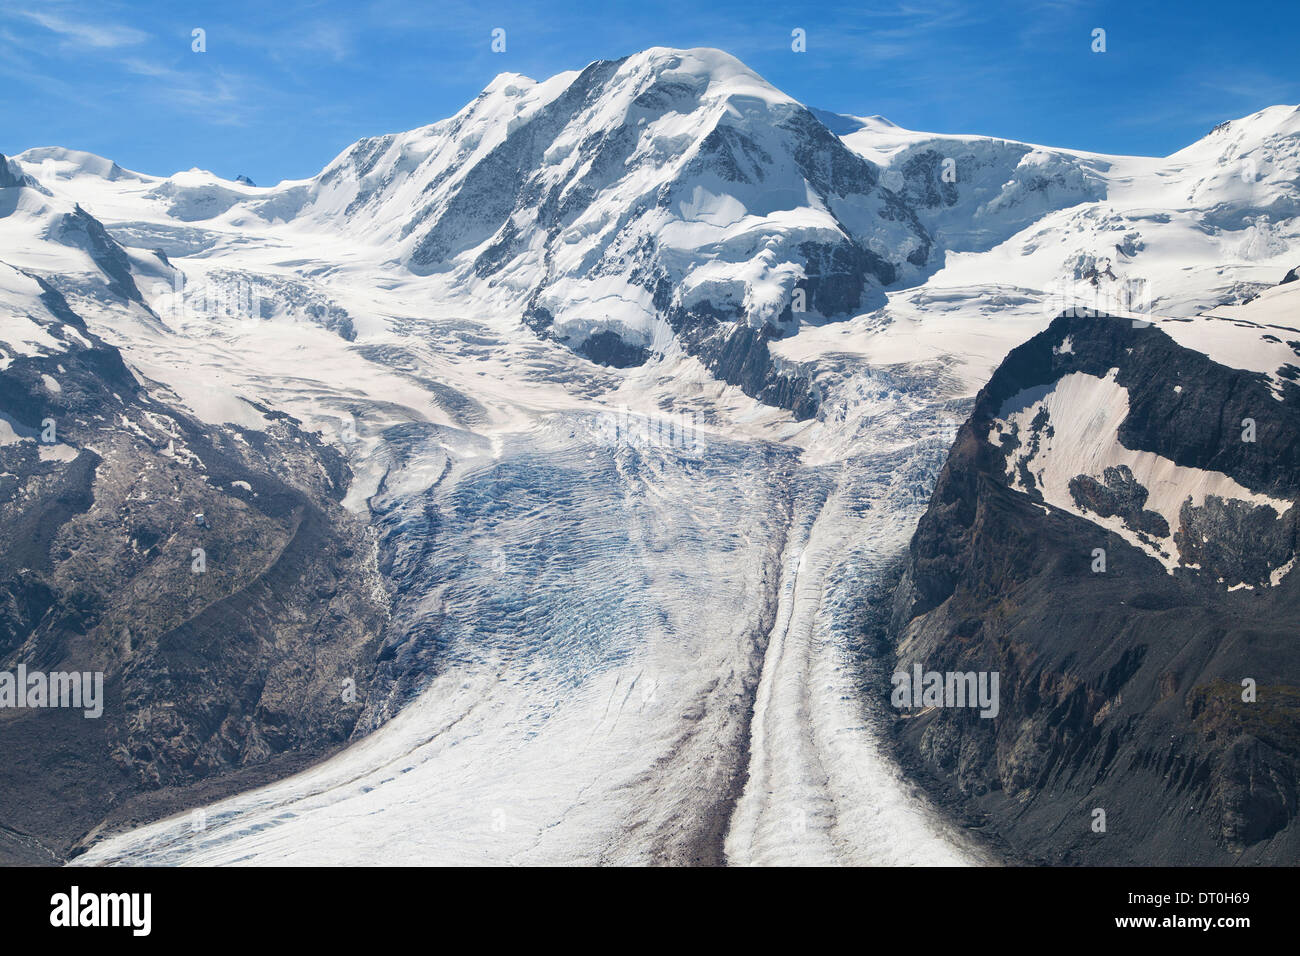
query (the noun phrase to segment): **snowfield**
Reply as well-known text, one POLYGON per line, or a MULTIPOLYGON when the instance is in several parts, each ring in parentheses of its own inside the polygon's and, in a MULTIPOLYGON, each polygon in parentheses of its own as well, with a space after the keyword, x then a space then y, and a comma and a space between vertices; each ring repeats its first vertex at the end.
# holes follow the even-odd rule
POLYGON ((1013 434, 1022 436, 1023 445, 1008 456, 1007 473, 1013 487, 1027 492, 1021 479, 1022 469, 1032 475, 1046 502, 1108 528, 1173 569, 1186 562, 1171 535, 1138 534, 1118 516, 1103 517, 1081 509, 1070 493, 1070 482, 1077 475, 1099 476, 1113 468, 1123 468, 1150 493, 1144 508, 1163 517, 1169 529, 1178 529, 1183 503, 1200 508, 1210 496, 1255 508, 1267 505, 1280 517, 1292 507, 1294 502, 1248 491, 1226 474, 1181 466, 1153 452, 1128 450, 1119 439, 1119 427, 1129 412, 1128 391, 1114 380, 1114 370, 1104 379, 1078 372, 1066 376, 1044 391, 1036 389, 1009 399, 989 438, 994 444, 1005 445, 1013 434), (1034 421, 1043 414, 1048 433, 1032 446, 1023 437, 1034 433, 1034 421))

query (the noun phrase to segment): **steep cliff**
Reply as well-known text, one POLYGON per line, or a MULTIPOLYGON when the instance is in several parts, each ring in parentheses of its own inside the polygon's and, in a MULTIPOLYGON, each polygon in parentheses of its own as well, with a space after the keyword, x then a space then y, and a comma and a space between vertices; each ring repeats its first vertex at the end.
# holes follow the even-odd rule
MULTIPOLYGON (((897 671, 998 673, 1001 703, 995 718, 968 707, 906 708, 894 722, 899 753, 946 802, 968 814, 1020 859, 1089 864, 1292 863, 1300 850, 1296 783, 1300 769, 1300 660, 1294 652, 1300 617, 1300 579, 1293 575, 1300 473, 1300 390, 1282 376, 1230 367, 1178 342, 1159 327, 1105 314, 1061 315, 1048 329, 1011 353, 982 392, 957 438, 914 539, 896 599, 892 629, 897 671)), ((1221 321, 1232 335, 1284 336, 1295 330, 1221 321)))

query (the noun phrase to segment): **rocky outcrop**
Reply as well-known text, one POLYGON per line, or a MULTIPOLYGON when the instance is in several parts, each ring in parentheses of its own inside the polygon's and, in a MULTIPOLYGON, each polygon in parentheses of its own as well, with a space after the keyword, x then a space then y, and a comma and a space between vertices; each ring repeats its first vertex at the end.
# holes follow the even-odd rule
POLYGON ((1170 533, 1168 522, 1159 513, 1143 509, 1150 492, 1136 480, 1129 466, 1120 465, 1104 468, 1104 482, 1100 482, 1088 475, 1078 475, 1071 479, 1069 487, 1072 495, 1080 507, 1104 517, 1119 516, 1129 528, 1160 538, 1168 537, 1170 533))
POLYGON ((20 171, 16 170, 4 154, 0 152, 0 188, 13 188, 23 186, 23 177, 20 171))
POLYGON ((143 304, 143 300, 131 271, 129 258, 119 244, 110 237, 100 222, 77 206, 72 213, 63 215, 54 226, 51 238, 63 244, 75 246, 87 252, 108 280, 109 289, 115 294, 130 301, 143 304))
POLYGON ((1038 393, 1075 372, 1104 378, 1112 369, 1130 404, 1118 434, 1126 449, 1156 454, 1180 466, 1225 474, 1245 488, 1291 501, 1300 495, 1300 390, 1287 384, 1279 401, 1265 376, 1226 367, 1177 344, 1158 329, 1107 316, 1060 316, 1047 330, 1010 354, 979 396, 970 418, 960 430, 911 545, 889 630, 898 670, 999 673, 1001 701, 994 719, 968 709, 941 706, 900 714, 894 725, 898 754, 940 800, 992 834, 1016 859, 1057 863, 1124 864, 1289 863, 1300 853, 1300 736, 1300 662, 1293 650, 1300 609, 1300 577, 1286 573, 1297 549, 1294 508, 1279 518, 1272 508, 1209 496, 1203 506, 1186 505, 1174 534, 1182 553, 1174 568, 1100 517, 1162 537, 1145 489, 1125 467, 1072 480, 1073 505, 1045 500, 1040 484, 1025 485, 1006 464, 1015 450, 989 438, 1012 397, 1038 393), (1266 441, 1241 441, 1242 418, 1257 418, 1266 441))
POLYGON ((107 819, 110 825, 133 824, 289 771, 347 741, 366 703, 366 690, 387 621, 388 597, 378 570, 373 535, 339 505, 350 476, 340 456, 285 416, 264 410, 263 430, 209 427, 166 402, 166 391, 138 381, 115 350, 94 336, 59 294, 42 281, 47 314, 39 321, 61 350, 15 357, 0 378, 0 531, 7 544, 0 552, 0 671, 102 673, 102 717, 88 718, 78 709, 0 709, 0 747, 6 755, 0 802, 6 808, 0 858, 13 863, 65 859, 86 833, 107 819))
POLYGON ((688 353, 697 357, 719 379, 740 388, 744 393, 766 404, 787 409, 799 420, 813 418, 820 404, 820 394, 809 376, 798 371, 779 367, 771 354, 768 343, 781 337, 779 331, 765 326, 757 329, 708 307, 700 306, 693 309, 677 309, 671 313, 671 323, 688 353))

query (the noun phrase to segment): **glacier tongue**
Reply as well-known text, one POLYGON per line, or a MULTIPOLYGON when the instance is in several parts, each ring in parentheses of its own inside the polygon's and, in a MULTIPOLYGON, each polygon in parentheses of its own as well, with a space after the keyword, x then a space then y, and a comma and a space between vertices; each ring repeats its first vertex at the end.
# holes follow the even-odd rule
POLYGON ((881 748, 879 716, 864 688, 863 650, 858 644, 862 595, 886 585, 889 561, 905 548, 924 501, 915 490, 928 484, 940 442, 924 442, 918 447, 866 456, 851 469, 833 469, 831 480, 799 499, 783 559, 778 608, 754 702, 748 778, 726 837, 727 862, 740 865, 961 865, 988 862, 988 853, 936 813, 881 748))
POLYGON ((860 700, 862 599, 906 540, 952 427, 919 377, 890 419, 876 419, 874 448, 846 465, 802 467, 794 450, 764 440, 739 442, 703 432, 670 443, 638 441, 635 426, 615 443, 598 415, 545 415, 530 432, 500 435, 496 454, 444 470, 431 489, 393 495, 379 519, 385 534, 402 543, 393 572, 403 594, 396 611, 401 639, 388 656, 390 687, 391 719, 333 759, 294 777, 206 808, 200 831, 186 815, 102 841, 78 863, 650 863, 973 862, 981 856, 935 817, 878 748, 873 715, 860 700))

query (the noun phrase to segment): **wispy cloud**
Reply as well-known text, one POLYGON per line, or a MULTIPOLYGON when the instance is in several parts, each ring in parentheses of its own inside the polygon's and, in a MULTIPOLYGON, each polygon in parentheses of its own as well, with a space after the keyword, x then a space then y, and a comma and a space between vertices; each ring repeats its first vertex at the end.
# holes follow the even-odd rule
POLYGON ((15 15, 35 23, 75 45, 104 49, 110 49, 138 45, 150 39, 150 34, 128 26, 72 20, 46 11, 14 11, 15 15))
POLYGON ((310 53, 323 53, 338 62, 350 56, 351 50, 347 32, 336 23, 318 22, 309 25, 293 34, 288 40, 299 50, 310 53))

